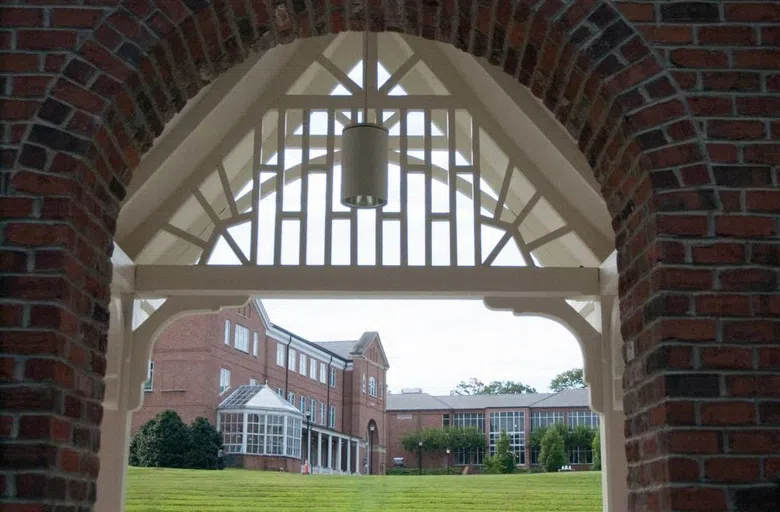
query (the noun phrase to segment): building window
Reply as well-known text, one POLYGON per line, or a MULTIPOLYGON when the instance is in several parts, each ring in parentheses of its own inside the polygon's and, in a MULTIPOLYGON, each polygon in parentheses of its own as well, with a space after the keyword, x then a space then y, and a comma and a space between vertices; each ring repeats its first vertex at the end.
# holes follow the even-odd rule
POLYGON ((283 388, 279 387, 277 387, 276 390, 278 395, 284 397, 284 392, 283 388))
POLYGON ((147 375, 147 379, 144 384, 144 392, 153 392, 154 363, 151 360, 148 363, 147 375))
POLYGON ((235 327, 234 344, 235 348, 249 354, 249 329, 237 323, 235 327))
POLYGON ((248 414, 247 419, 247 435, 246 452, 252 454, 265 454, 265 423, 266 415, 262 414, 248 414))
POLYGON ((296 351, 293 349, 289 348, 288 361, 288 367, 290 371, 295 371, 296 365, 296 351))
POLYGON ((450 424, 450 414, 445 414, 443 415, 442 424, 443 428, 449 428, 450 424))
POLYGON ((362 393, 365 394, 366 392, 366 377, 365 373, 362 374, 361 389, 362 393))
POLYGON ((304 396, 300 396, 299 398, 299 402, 298 409, 303 413, 305 413, 306 403, 306 399, 304 396))
POLYGON ((243 444, 243 430, 244 424, 243 419, 243 413, 220 413, 220 423, 219 428, 222 433, 225 452, 230 453, 241 453, 243 444))
POLYGON ((479 448, 475 450, 471 450, 455 449, 455 465, 482 465, 484 458, 484 448, 479 448))
POLYGON ((295 404, 295 396, 294 392, 290 392, 292 391, 288 392, 288 399, 287 397, 288 402, 294 406, 295 404))
POLYGON ((306 376, 307 372, 307 357, 305 354, 301 353, 299 359, 299 372, 302 376, 306 376))
POLYGON ((281 367, 285 367, 285 351, 284 347, 281 343, 277 343, 276 360, 276 364, 281 367))
POLYGON ((329 383, 330 387, 336 387, 336 368, 331 366, 330 371, 330 376, 329 383))
POLYGON ((456 428, 465 428, 472 427, 476 428, 481 432, 485 432, 485 418, 483 413, 460 413, 454 414, 453 421, 453 426, 456 428))
POLYGON ((563 411, 533 411, 531 414, 531 427, 532 431, 541 428, 545 428, 551 425, 559 423, 564 423, 563 411))
POLYGON ((310 402, 309 415, 310 420, 312 423, 316 423, 317 403, 316 399, 315 398, 311 398, 310 402))
POLYGON ((288 416, 287 419, 287 437, 286 455, 296 458, 300 458, 301 454, 301 437, 302 423, 301 418, 288 416))
POLYGON ((221 393, 230 388, 231 374, 231 370, 224 368, 220 368, 220 380, 219 389, 221 393))
POLYGON ((374 377, 370 377, 369 380, 369 395, 373 397, 377 397, 377 388, 376 381, 374 377))
POLYGON ((319 424, 321 425, 325 425, 326 417, 326 404, 321 402, 320 407, 319 424))
POLYGON ((259 343, 259 337, 257 332, 253 332, 253 355, 254 357, 258 357, 259 343))
POLYGON ((321 362, 320 365, 319 377, 319 381, 324 384, 326 384, 328 375, 327 373, 327 369, 326 364, 321 362))
POLYGON ((378 393, 378 397, 381 401, 383 398, 384 391, 383 389, 383 385, 381 381, 378 381, 377 391, 378 393))
POLYGON ((251 386, 255 386, 259 385, 259 384, 258 380, 254 378, 250 378, 249 381, 249 385, 251 386))
POLYGON ((313 358, 310 358, 310 364, 309 377, 314 380, 317 380, 317 360, 313 358))
POLYGON ((285 417, 280 415, 267 415, 266 422, 267 427, 266 440, 266 454, 271 455, 284 455, 284 423, 285 417))
POLYGON ((225 320, 225 321, 224 344, 229 345, 231 344, 230 336, 231 332, 231 324, 230 320, 225 320))
POLYGON ((573 447, 568 450, 568 460, 569 464, 593 464, 593 453, 591 449, 584 447, 573 447))
POLYGON ((496 446, 502 431, 506 431, 510 441, 510 449, 515 455, 516 464, 525 464, 525 423, 524 412, 516 411, 511 411, 507 412, 491 412, 489 416, 490 421, 489 452, 491 456, 495 455, 496 446))
POLYGON ((329 415, 328 424, 329 428, 335 428, 336 422, 336 407, 332 404, 329 409, 329 415))
POLYGON ((586 426, 590 428, 595 428, 599 426, 599 415, 588 410, 586 411, 572 411, 568 412, 568 422, 570 427, 574 428, 578 426, 586 426))

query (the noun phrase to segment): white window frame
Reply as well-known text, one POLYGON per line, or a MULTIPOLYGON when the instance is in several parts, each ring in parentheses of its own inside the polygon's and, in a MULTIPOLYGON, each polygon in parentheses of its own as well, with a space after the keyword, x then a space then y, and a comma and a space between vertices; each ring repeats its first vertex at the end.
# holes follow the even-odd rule
POLYGON ((219 384, 220 394, 229 389, 230 389, 230 385, 232 376, 232 373, 230 369, 222 367, 220 370, 220 379, 219 384))
POLYGON ((335 405, 331 405, 329 409, 328 422, 328 427, 331 428, 335 428, 336 420, 336 409, 335 405))
POLYGON ((226 345, 231 345, 231 322, 228 318, 225 321, 224 343, 226 345))
POLYGON ((286 360, 285 353, 285 346, 281 343, 277 343, 277 349, 276 362, 277 366, 285 367, 286 360))
POLYGON ((295 406, 295 393, 291 391, 288 391, 287 401, 294 406, 295 406))
POLYGON ((301 395, 299 398, 298 408, 301 412, 305 414, 307 400, 305 396, 301 395))
POLYGON ((254 357, 258 357, 259 344, 259 336, 257 332, 253 332, 253 355, 254 357))
POLYGON ((288 369, 293 372, 296 371, 296 353, 295 349, 289 348, 288 349, 288 369))
POLYGON ((310 420, 312 423, 316 423, 317 403, 317 402, 316 398, 311 398, 310 401, 309 410, 310 416, 310 420))
POLYGON ((153 392, 154 374, 154 362, 151 360, 149 360, 147 370, 147 379, 144 384, 144 392, 153 392))
POLYGON ((332 366, 331 366, 330 370, 329 383, 330 387, 336 387, 336 368, 332 366))
POLYGON ((370 396, 375 397, 377 396, 377 385, 376 380, 374 377, 370 377, 369 380, 369 384, 368 391, 370 396))
POLYGON ((309 373, 309 377, 313 380, 317 381, 317 373, 318 361, 312 357, 310 357, 309 373))
POLYGON ((277 394, 282 397, 284 397, 284 389, 280 387, 277 387, 276 390, 277 394))
POLYGON ((327 405, 325 402, 320 402, 320 406, 319 425, 325 425, 326 421, 326 409, 327 405))
POLYGON ((258 379, 252 378, 250 378, 249 381, 249 385, 251 386, 255 386, 259 385, 259 383, 258 379))
POLYGON ((307 357, 304 353, 300 353, 299 356, 299 374, 303 376, 307 376, 307 357))
POLYGON ((328 384, 328 379, 327 366, 324 362, 320 362, 320 370, 319 379, 320 383, 324 384, 328 384))
POLYGON ((234 330, 234 347, 238 350, 248 354, 249 352, 249 329, 241 324, 236 323, 234 330))
POLYGON ((362 375, 361 386, 361 390, 362 394, 366 394, 367 389, 366 380, 366 375, 364 372, 362 375))

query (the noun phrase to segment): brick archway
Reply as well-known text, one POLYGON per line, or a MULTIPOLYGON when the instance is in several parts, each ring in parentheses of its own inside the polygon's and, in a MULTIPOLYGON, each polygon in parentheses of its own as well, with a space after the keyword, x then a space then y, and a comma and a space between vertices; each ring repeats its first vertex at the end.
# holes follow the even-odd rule
POLYGON ((709 510, 734 510, 737 493, 730 484, 766 484, 780 467, 776 454, 780 440, 780 355, 772 344, 778 336, 778 225, 780 144, 771 140, 780 137, 780 6, 775 2, 619 2, 591 0, 460 2, 344 2, 166 1, 129 0, 76 9, 32 3, 3 8, 2 84, 10 98, 3 102, 2 199, 3 234, 0 238, 3 406, 3 486, 11 500, 88 506, 94 500, 108 315, 111 242, 120 205, 132 170, 169 119, 207 83, 251 52, 304 37, 349 30, 395 30, 447 42, 499 66, 533 91, 575 138, 601 184, 617 236, 626 372, 624 379, 632 510, 694 510, 703 502, 709 510))

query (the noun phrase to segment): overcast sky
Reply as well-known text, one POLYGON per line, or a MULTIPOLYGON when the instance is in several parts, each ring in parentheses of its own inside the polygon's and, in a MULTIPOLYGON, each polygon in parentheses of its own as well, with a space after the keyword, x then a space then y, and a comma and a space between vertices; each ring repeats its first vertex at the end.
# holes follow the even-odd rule
POLYGON ((582 353, 576 340, 564 327, 550 320, 533 317, 516 317, 509 312, 490 311, 479 301, 447 300, 341 300, 263 300, 272 322, 312 341, 358 339, 364 331, 378 331, 389 360, 388 382, 391 392, 399 393, 402 388, 418 387, 431 394, 447 394, 460 381, 474 376, 485 382, 495 380, 518 380, 541 391, 547 391, 551 378, 564 370, 582 366, 582 353))

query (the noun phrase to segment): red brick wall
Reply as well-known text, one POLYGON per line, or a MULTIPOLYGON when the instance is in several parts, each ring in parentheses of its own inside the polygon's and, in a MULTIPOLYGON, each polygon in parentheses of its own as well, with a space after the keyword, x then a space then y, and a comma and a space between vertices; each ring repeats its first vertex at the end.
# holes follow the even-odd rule
POLYGON ((774 389, 780 370, 771 345, 777 338, 778 199, 779 23, 777 2, 720 2, 505 0, 476 4, 451 1, 402 4, 391 2, 364 6, 362 2, 279 4, 234 0, 214 2, 104 0, 76 10, 55 2, 23 2, 2 8, 0 82, 8 98, 1 106, 0 192, 2 196, 0 376, 4 400, 1 420, 3 479, 22 481, 27 471, 37 471, 49 483, 22 497, 19 485, 8 485, 7 499, 90 508, 94 493, 71 496, 45 489, 80 488, 95 481, 105 359, 112 241, 118 212, 134 167, 170 118, 206 84, 249 53, 299 38, 351 29, 396 30, 446 42, 496 64, 531 90, 570 132, 594 170, 613 220, 619 257, 621 312, 626 358, 625 399, 632 510, 692 510, 705 501, 711 510, 730 510, 744 487, 767 484, 777 463, 776 450, 759 440, 780 434, 780 401, 774 389), (713 406, 734 410, 733 425, 701 412, 713 406), (752 358, 718 359, 717 354, 750 351, 752 358), (736 296, 749 298, 749 309, 728 308, 736 296), (755 440, 734 454, 734 438, 755 440), (80 465, 64 464, 76 456, 80 465))
MULTIPOLYGON (((387 422, 388 439, 387 444, 386 464, 387 468, 392 468, 392 461, 394 457, 404 457, 406 468, 418 468, 418 454, 414 452, 409 452, 404 449, 401 443, 401 438, 405 435, 426 428, 443 428, 443 415, 450 411, 388 411, 386 416, 387 422), (402 419, 398 417, 410 416, 410 419, 402 419)), ((436 456, 429 454, 423 454, 423 469, 446 467, 446 458, 442 456, 436 456)), ((454 464, 454 457, 449 463, 454 464)))

